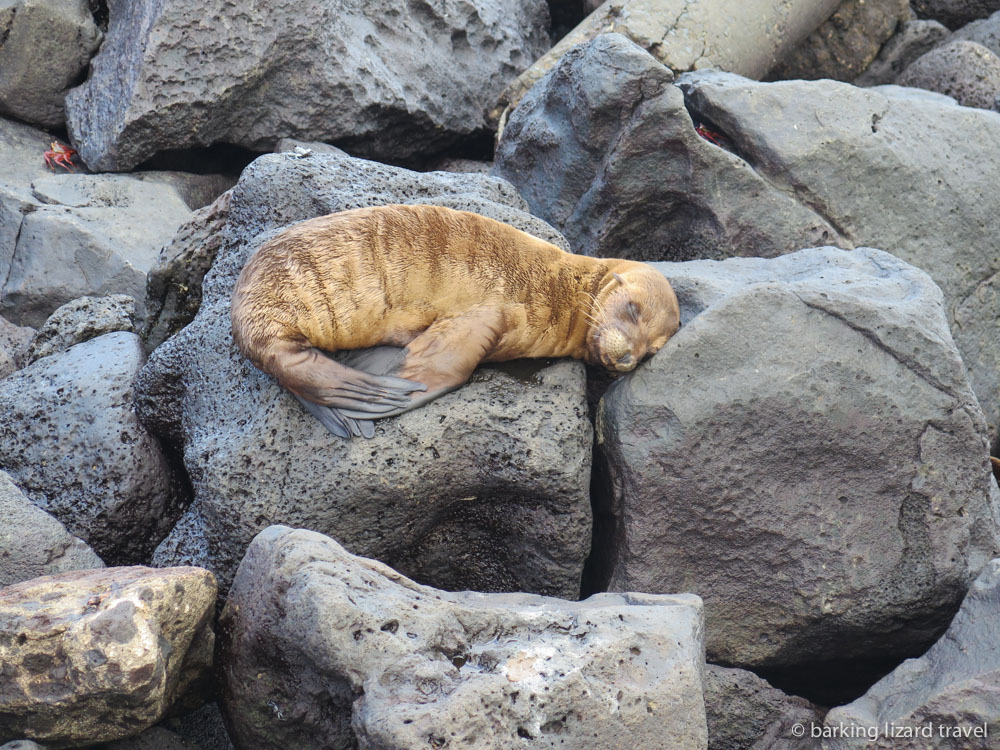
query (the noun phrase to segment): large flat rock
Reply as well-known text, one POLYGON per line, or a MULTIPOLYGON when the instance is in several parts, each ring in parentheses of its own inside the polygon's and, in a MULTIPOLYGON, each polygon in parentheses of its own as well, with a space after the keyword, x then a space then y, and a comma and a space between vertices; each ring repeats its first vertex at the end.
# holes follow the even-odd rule
POLYGON ((352 556, 332 540, 311 532, 272 526, 257 536, 243 560, 221 619, 220 665, 226 716, 237 748, 350 747, 408 750, 420 747, 462 747, 471 750, 512 750, 523 747, 625 750, 661 750, 667 737, 672 749, 707 747, 702 681, 701 609, 698 597, 600 594, 580 603, 523 594, 449 593, 418 585, 381 563, 352 556))
POLYGON ((927 647, 952 616, 969 582, 997 547, 997 526, 990 508, 997 487, 988 467, 985 423, 948 330, 941 293, 926 274, 882 251, 818 248, 775 258, 659 264, 680 298, 684 326, 651 361, 611 386, 601 401, 596 424, 600 482, 595 501, 603 587, 615 591, 692 591, 705 599, 707 652, 712 661, 755 669, 808 669, 814 681, 847 664, 909 655, 927 647))

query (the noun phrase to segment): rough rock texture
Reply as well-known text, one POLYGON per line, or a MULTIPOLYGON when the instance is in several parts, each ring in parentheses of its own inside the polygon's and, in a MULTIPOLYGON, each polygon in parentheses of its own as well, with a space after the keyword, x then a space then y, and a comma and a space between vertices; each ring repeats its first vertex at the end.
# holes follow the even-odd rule
POLYGON ((24 365, 28 349, 35 332, 34 328, 18 326, 0 316, 0 378, 5 377, 24 365))
POLYGON ((272 526, 256 537, 241 565, 220 621, 219 665, 223 682, 224 711, 237 746, 265 750, 294 747, 337 748, 354 746, 392 750, 425 747, 501 750, 527 747, 650 750, 662 748, 705 748, 706 736, 702 683, 701 602, 693 596, 599 595, 580 603, 523 594, 446 593, 414 583, 383 564, 350 555, 333 540, 312 532, 272 526))
POLYGON ((958 30, 951 36, 951 41, 964 40, 975 42, 989 49, 995 54, 1000 55, 1000 10, 987 18, 971 22, 958 30))
POLYGON ((874 741, 858 738, 841 738, 823 744, 830 750, 846 750, 850 748, 890 748, 904 750, 991 748, 996 746, 996 733, 1000 728, 1000 652, 997 648, 1000 619, 1000 560, 994 560, 982 570, 946 633, 921 658, 908 660, 876 684, 862 697, 850 704, 833 709, 827 716, 827 726, 840 725, 863 728, 879 735, 874 741), (933 727, 934 736, 905 739, 885 737, 884 726, 888 724, 909 727, 933 727), (979 733, 968 737, 942 737, 939 727, 979 733))
POLYGON ((608 32, 615 32, 629 38, 675 72, 714 68, 757 78, 764 75, 836 10, 842 0, 746 0, 736 3, 726 0, 607 0, 533 64, 506 88, 492 114, 494 119, 502 121, 504 109, 514 110, 523 96, 573 47, 608 32))
POLYGON ((124 172, 161 150, 224 142, 270 151, 281 137, 337 142, 358 155, 402 160, 437 150, 485 128, 485 110, 506 83, 548 48, 548 15, 545 0, 525 0, 497 3, 480 0, 445 0, 341 3, 330 0, 305 4, 288 0, 271 0, 249 6, 225 0, 157 2, 153 0, 110 0, 110 23, 107 39, 92 63, 90 79, 67 96, 68 132, 90 168, 124 172), (199 75, 192 75, 190 59, 197 58, 199 75))
POLYGON ((263 156, 247 168, 233 192, 223 244, 203 286, 204 297, 196 320, 153 352, 141 376, 139 407, 148 426, 181 445, 196 500, 154 556, 157 564, 196 563, 217 572, 225 588, 253 535, 271 523, 293 524, 331 534, 356 553, 383 559, 408 575, 443 588, 535 592, 575 598, 590 536, 589 478, 592 436, 585 403, 583 365, 571 361, 524 363, 484 369, 464 388, 401 417, 377 422, 375 439, 346 441, 334 438, 287 392, 245 360, 232 343, 228 300, 242 265, 263 239, 292 222, 363 205, 422 202, 477 211, 562 243, 554 229, 522 211, 523 202, 508 183, 480 175, 412 172, 362 160, 329 155, 301 157, 284 154, 263 156))
POLYGON ((226 729, 219 709, 216 703, 208 703, 195 711, 180 717, 168 719, 164 724, 170 729, 200 750, 234 750, 226 729))
POLYGON ((819 740, 808 736, 796 738, 795 724, 808 728, 822 725, 825 711, 804 699, 787 695, 751 672, 708 664, 704 674, 704 691, 709 737, 709 750, 819 750, 819 740))
POLYGON ((102 40, 102 35, 95 24, 86 0, 0 0, 0 112, 42 127, 53 128, 62 126, 65 120, 64 99, 69 88, 76 85, 102 40))
POLYGON ((1000 58, 990 50, 975 42, 959 40, 931 50, 910 64, 895 81, 900 85, 924 88, 951 96, 964 106, 991 109, 1000 89, 1000 58))
POLYGON ((736 253, 755 256, 771 256, 810 245, 847 242, 820 214, 767 182, 739 157, 698 136, 670 71, 640 48, 619 34, 606 34, 565 54, 553 72, 530 91, 509 121, 497 149, 494 173, 513 182, 534 212, 564 233, 574 252, 598 256, 654 260, 722 257, 736 253))
POLYGON ((188 742, 176 734, 162 727, 157 726, 149 729, 136 736, 104 744, 91 750, 207 750, 188 742))
POLYGON ((834 13, 776 66, 769 74, 770 79, 814 79, 827 78, 845 81, 853 80, 875 59, 883 45, 893 34, 899 24, 909 18, 910 9, 908 0, 844 0, 834 13))
POLYGON ((738 255, 771 256, 818 244, 881 247, 928 272, 944 291, 949 322, 994 438, 1000 424, 1000 343, 993 324, 1000 316, 1000 254, 997 250, 995 220, 1000 211, 1000 119, 992 112, 956 106, 937 96, 904 97, 830 81, 758 83, 735 76, 704 72, 679 78, 688 111, 714 131, 728 151, 694 134, 690 118, 654 61, 605 38, 575 52, 580 70, 569 68, 540 83, 513 116, 498 148, 496 172, 518 186, 536 214, 564 231, 576 252, 671 260, 738 255), (601 161, 589 154, 611 154, 601 161))
POLYGON ((0 589, 0 694, 0 741, 28 737, 56 749, 127 737, 157 722, 178 698, 187 694, 192 699, 203 686, 211 668, 214 637, 211 625, 217 591, 212 574, 195 568, 157 569, 134 567, 72 572, 40 578, 0 589))
POLYGON ((911 0, 911 6, 918 16, 922 18, 930 18, 938 21, 951 29, 957 29, 975 20, 984 18, 1000 10, 1000 0, 911 0))
POLYGON ((747 667, 803 667, 906 655, 925 647, 951 617, 969 581, 997 548, 985 423, 948 330, 939 289, 919 270, 879 250, 810 249, 776 259, 733 259, 660 265, 681 299, 685 325, 648 364, 611 386, 599 404, 596 428, 602 490, 595 493, 597 580, 613 591, 691 591, 705 598, 708 654, 713 661, 747 667))
POLYGON ((300 149, 309 151, 319 154, 336 154, 344 156, 350 156, 345 151, 332 145, 319 141, 304 141, 292 138, 282 138, 277 143, 273 150, 277 153, 291 152, 300 149))
POLYGON ((231 192, 226 191, 210 205, 198 210, 181 226, 173 239, 161 251, 147 278, 145 303, 146 316, 142 335, 149 352, 193 320, 201 304, 203 279, 214 261, 222 241, 222 231, 228 219, 231 192))
POLYGON ((0 471, 0 530, 0 587, 42 576, 66 571, 104 567, 103 561, 81 540, 71 535, 59 521, 33 504, 21 492, 5 472, 0 471))
POLYGON ((952 34, 948 29, 938 22, 927 20, 909 20, 901 24, 896 32, 881 49, 877 57, 854 82, 858 86, 870 86, 892 83, 911 62, 940 44, 952 34))
POLYGON ((157 441, 140 423, 133 407, 134 383, 145 357, 137 335, 117 331, 77 345, 63 353, 46 357, 0 381, 0 469, 7 471, 32 502, 57 517, 72 533, 88 542, 107 563, 144 560, 166 533, 178 515, 182 495, 157 441))
POLYGON ((28 364, 46 356, 63 352, 75 345, 108 333, 119 331, 133 332, 136 309, 135 299, 126 295, 112 295, 105 297, 82 297, 62 305, 45 321, 32 340, 25 360, 28 364))
POLYGON ((33 180, 31 193, 41 203, 23 218, 6 281, 0 294, 0 311, 15 322, 38 326, 59 306, 78 297, 123 293, 142 301, 144 297, 146 275, 160 249, 190 215, 190 211, 176 190, 169 186, 118 175, 86 175, 54 174, 33 180))

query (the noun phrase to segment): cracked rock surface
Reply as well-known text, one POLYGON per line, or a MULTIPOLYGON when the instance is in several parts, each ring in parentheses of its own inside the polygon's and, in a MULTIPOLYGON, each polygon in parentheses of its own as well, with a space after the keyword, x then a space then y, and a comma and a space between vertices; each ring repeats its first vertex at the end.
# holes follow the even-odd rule
POLYGON ((833 709, 827 716, 827 725, 876 729, 882 736, 873 742, 862 738, 839 738, 823 742, 824 750, 864 750, 880 748, 904 750, 962 750, 993 747, 1000 708, 1000 653, 996 646, 1000 636, 1000 559, 995 559, 984 568, 971 587, 954 619, 942 637, 920 658, 906 660, 896 669, 877 683, 863 696, 850 704, 833 709), (910 727, 934 726, 935 736, 904 739, 885 737, 883 728, 886 723, 910 727), (988 735, 943 737, 937 727, 956 728, 969 732, 986 728, 988 735))
POLYGON ((599 404, 597 424, 599 490, 595 498, 599 567, 608 591, 692 591, 705 600, 707 653, 711 660, 745 668, 810 666, 815 676, 834 664, 920 652, 951 618, 970 579, 995 554, 997 526, 990 509, 996 486, 988 465, 985 423, 946 325, 941 293, 926 274, 886 253, 869 249, 817 248, 776 258, 656 264, 673 284, 681 304, 683 327, 649 363, 612 385, 599 404))
POLYGON ((419 747, 512 750, 519 748, 605 748, 612 750, 704 749, 706 743, 700 601, 691 595, 601 594, 580 603, 524 594, 448 593, 419 585, 379 562, 352 556, 331 539, 312 532, 274 526, 257 535, 240 567, 221 618, 219 661, 227 722, 238 748, 273 750, 295 747, 406 750, 419 747))
POLYGON ((204 205, 229 186, 225 178, 215 175, 197 175, 174 172, 146 172, 135 175, 97 175, 48 171, 42 157, 54 138, 39 130, 0 118, 0 314, 16 324, 39 327, 58 306, 82 296, 100 296, 119 293, 131 295, 141 304, 145 297, 146 275, 160 250, 191 215, 191 209, 204 205))
POLYGON ((94 170, 127 171, 159 151, 225 142, 268 151, 283 137, 337 142, 357 155, 398 161, 433 152, 486 128, 485 111, 507 82, 548 48, 548 14, 545 0, 513 0, 501 3, 484 0, 362 0, 358 2, 271 0, 250 4, 225 0, 109 0, 110 23, 106 41, 92 63, 90 78, 67 95, 67 126, 82 159, 94 170))
POLYGON ((132 567, 70 572, 38 578, 0 589, 0 736, 0 742, 28 737, 53 750, 128 737, 159 721, 180 696, 196 701, 211 669, 214 638, 211 624, 217 592, 214 578, 207 571, 191 568, 158 569, 132 567))
POLYGON ((374 439, 336 439, 287 392, 243 357, 232 342, 229 301, 238 274, 254 250, 273 233, 297 221, 360 206, 393 203, 436 203, 485 214, 555 242, 565 243, 552 228, 524 211, 524 202, 507 182, 484 175, 416 172, 334 155, 275 154, 258 158, 244 172, 232 194, 222 245, 202 286, 204 296, 195 320, 153 352, 140 377, 139 407, 146 424, 181 448, 194 491, 194 502, 154 555, 156 564, 197 564, 215 571, 225 590, 252 536, 272 523, 292 524, 330 534, 354 552, 381 559, 418 580, 443 588, 532 592, 576 598, 590 539, 589 483, 592 437, 585 396, 585 372, 581 362, 541 360, 481 369, 467 386, 398 418, 376 421, 374 439))

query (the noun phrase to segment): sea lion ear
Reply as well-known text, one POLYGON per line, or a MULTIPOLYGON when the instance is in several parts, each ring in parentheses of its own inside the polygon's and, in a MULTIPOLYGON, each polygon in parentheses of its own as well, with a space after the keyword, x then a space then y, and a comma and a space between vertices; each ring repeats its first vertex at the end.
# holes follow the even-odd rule
POLYGON ((625 282, 622 276, 616 272, 613 273, 613 278, 618 282, 623 285, 625 285, 625 282))

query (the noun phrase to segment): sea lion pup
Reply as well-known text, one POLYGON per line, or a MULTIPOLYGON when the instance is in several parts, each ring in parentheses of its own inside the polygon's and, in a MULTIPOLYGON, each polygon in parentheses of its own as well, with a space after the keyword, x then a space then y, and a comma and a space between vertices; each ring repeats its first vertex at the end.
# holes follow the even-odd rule
POLYGON ((475 214, 431 205, 390 205, 346 211, 300 222, 266 242, 245 265, 234 289, 231 310, 233 337, 239 349, 258 368, 276 378, 336 435, 374 435, 372 420, 404 413, 464 384, 479 363, 534 357, 574 357, 621 374, 660 349, 679 326, 678 304, 672 288, 663 275, 644 263, 575 255, 503 223, 475 214), (385 346, 403 349, 376 349, 344 364, 321 353, 385 346))

